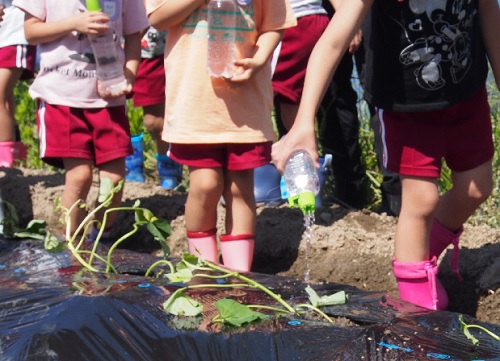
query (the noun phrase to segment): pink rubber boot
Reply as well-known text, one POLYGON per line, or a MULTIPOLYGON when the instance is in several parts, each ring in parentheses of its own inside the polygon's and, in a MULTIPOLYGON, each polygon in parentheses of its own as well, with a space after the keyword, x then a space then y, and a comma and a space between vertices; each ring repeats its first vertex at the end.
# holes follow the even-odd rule
POLYGON ((248 234, 230 235, 226 234, 220 236, 220 245, 224 266, 232 270, 244 272, 250 272, 253 258, 255 238, 255 234, 248 234))
POLYGON ((195 256, 214 263, 218 263, 218 255, 216 233, 216 228, 208 231, 202 232, 193 232, 187 231, 188 243, 189 248, 189 252, 195 256))
POLYGON ((438 258, 444 250, 451 244, 454 246, 451 257, 451 267, 453 271, 461 282, 463 279, 459 271, 458 262, 459 264, 459 238, 463 231, 463 227, 460 227, 458 230, 454 231, 449 230, 436 220, 434 220, 432 225, 430 237, 429 250, 430 254, 430 258, 434 257, 438 258))
POLYGON ((393 270, 398 286, 400 299, 431 310, 445 310, 448 305, 448 297, 445 290, 440 282, 437 278, 438 271, 437 260, 435 256, 431 260, 412 263, 399 263, 393 259, 393 270))
POLYGON ((21 162, 26 161, 27 151, 27 147, 21 142, 16 142, 11 141, 7 142, 0 142, 0 167, 10 168, 14 166, 19 166, 21 162))

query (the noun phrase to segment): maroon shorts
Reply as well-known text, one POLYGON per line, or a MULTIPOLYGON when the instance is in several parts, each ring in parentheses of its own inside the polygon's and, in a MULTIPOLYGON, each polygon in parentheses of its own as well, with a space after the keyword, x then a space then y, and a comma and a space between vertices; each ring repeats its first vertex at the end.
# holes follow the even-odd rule
POLYGON ((218 168, 223 167, 229 170, 243 170, 256 168, 270 162, 271 158, 271 150, 272 142, 264 142, 262 143, 239 143, 217 144, 184 144, 174 143, 170 145, 169 156, 176 161, 187 166, 205 168, 218 168))
POLYGON ((165 101, 165 73, 163 56, 150 59, 146 58, 142 58, 140 64, 133 88, 132 98, 133 100, 134 106, 138 107, 149 106, 159 104, 163 104, 165 101))
POLYGON ((475 168, 488 161, 493 157, 494 151, 492 125, 486 89, 482 88, 478 93, 461 103, 442 110, 425 112, 397 112, 378 110, 380 121, 380 127, 384 149, 384 164, 388 169, 405 176, 429 177, 437 179, 440 175, 442 158, 446 161, 447 166, 452 170, 462 172, 475 168))
POLYGON ((58 167, 63 168, 62 158, 78 158, 94 160, 96 166, 120 158, 125 157, 133 153, 130 137, 129 121, 126 112, 125 106, 120 106, 105 108, 98 108, 82 109, 59 105, 51 105, 42 101, 39 105, 37 115, 37 122, 40 140, 40 156, 46 163, 58 167))
POLYGON ((326 28, 329 22, 328 15, 312 15, 300 17, 297 22, 297 26, 284 30, 276 66, 273 74, 272 83, 275 94, 275 100, 281 103, 287 103, 298 104, 302 95, 307 65, 310 55, 316 43, 326 28))
POLYGON ((34 78, 35 69, 36 61, 36 46, 30 45, 13 45, 0 48, 0 68, 19 68, 24 69, 23 73, 21 76, 20 80, 26 80, 34 78))

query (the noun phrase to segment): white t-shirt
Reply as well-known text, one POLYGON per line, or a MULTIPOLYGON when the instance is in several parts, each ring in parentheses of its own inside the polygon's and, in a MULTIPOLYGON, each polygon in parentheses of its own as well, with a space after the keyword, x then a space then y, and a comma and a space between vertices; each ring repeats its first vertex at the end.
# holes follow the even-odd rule
MULTIPOLYGON (((62 105, 79 108, 98 108, 121 105, 125 104, 125 96, 109 100, 102 99, 97 93, 96 66, 89 40, 85 34, 74 31, 55 41, 39 45, 40 59, 40 70, 29 90, 30 95, 35 99, 41 99, 50 104, 62 105)), ((149 23, 145 11, 144 2, 135 0, 101 0, 101 6, 110 18, 112 27, 116 35, 116 50, 121 63, 124 63, 124 53, 121 43, 122 36, 136 33, 148 27, 149 23)), ((88 11, 81 0, 14 0, 13 4, 34 16, 48 23, 58 21, 83 11, 88 11)))
POLYGON ((10 1, 4 1, 4 5, 7 6, 4 14, 3 19, 0 25, 0 48, 12 45, 26 45, 28 44, 25 38, 24 31, 24 12, 18 8, 14 6, 10 6, 10 1))
POLYGON ((290 3, 296 17, 298 18, 309 15, 322 14, 327 14, 326 10, 322 7, 322 0, 290 0, 290 3))

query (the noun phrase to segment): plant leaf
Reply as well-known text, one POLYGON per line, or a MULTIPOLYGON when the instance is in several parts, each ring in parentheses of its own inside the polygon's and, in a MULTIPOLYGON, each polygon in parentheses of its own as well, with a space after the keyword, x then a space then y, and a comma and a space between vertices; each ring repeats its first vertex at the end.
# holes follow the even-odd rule
POLYGON ((340 291, 333 294, 332 295, 318 296, 314 289, 309 286, 305 289, 308 294, 310 303, 315 307, 322 307, 335 305, 344 304, 347 302, 348 297, 344 291, 340 291))
POLYGON ((113 192, 113 184, 111 179, 107 177, 103 177, 100 181, 98 200, 99 203, 105 203, 108 199, 109 195, 113 192))
POLYGON ((177 269, 177 272, 173 273, 170 273, 165 275, 169 280, 169 281, 173 283, 177 283, 180 282, 185 283, 189 282, 192 278, 193 277, 193 273, 190 269, 186 268, 182 268, 184 269, 177 269))
POLYGON ((66 248, 66 243, 61 241, 53 235, 51 233, 47 233, 47 234, 44 241, 44 247, 48 252, 53 253, 59 253, 63 252, 66 248))
POLYGON ((28 224, 26 228, 23 230, 20 229, 15 232, 14 235, 19 238, 28 238, 33 239, 44 240, 46 236, 46 222, 42 220, 31 220, 28 224))
POLYGON ((181 293, 174 293, 163 305, 165 311, 172 314, 180 316, 196 316, 202 313, 203 305, 199 302, 181 293))
POLYGON ((182 259, 177 265, 177 270, 180 270, 186 268, 193 270, 197 269, 199 267, 200 261, 197 257, 189 253, 185 253, 182 258, 182 259))
POLYGON ((157 219, 153 222, 149 222, 147 226, 148 231, 153 235, 156 240, 166 240, 167 238, 171 233, 171 228, 168 222, 164 219, 160 219, 156 218, 157 219))
POLYGON ((241 326, 246 323, 250 323, 254 321, 264 319, 269 317, 262 313, 255 311, 251 310, 248 306, 241 304, 234 300, 225 298, 216 302, 215 305, 218 310, 220 314, 220 318, 226 323, 230 324, 234 326, 241 326))

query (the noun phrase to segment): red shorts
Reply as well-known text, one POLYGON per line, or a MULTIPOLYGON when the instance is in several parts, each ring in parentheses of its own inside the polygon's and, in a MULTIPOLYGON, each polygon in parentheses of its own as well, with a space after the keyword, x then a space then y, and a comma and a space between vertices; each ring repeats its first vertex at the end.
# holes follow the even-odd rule
POLYGON ((150 59, 146 58, 142 58, 140 64, 133 88, 132 98, 133 100, 134 106, 138 107, 149 106, 159 104, 163 104, 165 101, 165 73, 163 56, 150 59))
POLYGON ((397 112, 378 110, 382 140, 384 147, 384 164, 388 169, 405 176, 411 176, 437 178, 440 176, 442 158, 451 170, 461 172, 475 168, 488 161, 493 157, 494 151, 492 125, 486 89, 482 88, 478 93, 461 103, 442 110, 426 112, 397 112))
POLYGON ((272 142, 264 142, 255 144, 251 143, 208 144, 184 144, 174 143, 170 145, 169 156, 176 161, 187 166, 205 168, 218 168, 223 167, 229 170, 243 170, 256 168, 270 162, 271 158, 271 150, 272 142))
POLYGON ((97 166, 113 160, 128 156, 133 153, 130 136, 129 121, 126 112, 125 106, 120 106, 105 108, 96 108, 82 109, 59 105, 52 105, 40 101, 37 114, 37 122, 40 140, 40 156, 46 163, 58 167, 63 168, 62 158, 73 158, 92 159, 97 166))
POLYGON ((0 48, 0 68, 19 68, 24 69, 23 73, 21 76, 20 80, 26 80, 34 78, 35 69, 36 61, 36 46, 30 45, 13 45, 0 48))
POLYGON ((298 104, 302 94, 304 83, 307 64, 311 53, 316 43, 326 28, 329 22, 328 15, 312 15, 300 17, 297 21, 297 26, 284 30, 276 66, 273 74, 272 83, 276 101, 282 103, 287 103, 298 104))

